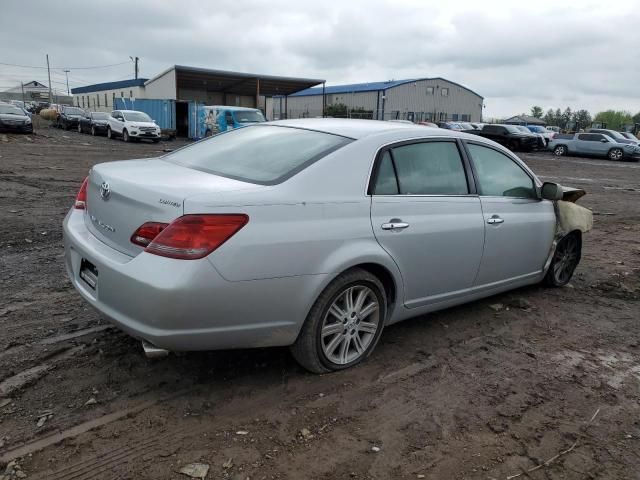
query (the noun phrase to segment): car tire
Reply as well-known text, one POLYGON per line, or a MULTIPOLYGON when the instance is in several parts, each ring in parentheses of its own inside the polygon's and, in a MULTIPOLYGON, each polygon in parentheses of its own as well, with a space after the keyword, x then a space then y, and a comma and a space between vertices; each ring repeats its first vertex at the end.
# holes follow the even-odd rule
POLYGON ((518 142, 512 140, 507 143, 507 148, 512 151, 516 151, 518 148, 518 142))
POLYGON ((378 278, 364 269, 355 268, 341 274, 332 281, 319 296, 312 307, 295 342, 290 348, 293 356, 304 368, 314 373, 324 373, 341 370, 354 366, 369 356, 377 344, 383 329, 387 314, 387 300, 384 287, 378 278))
POLYGON ((556 247, 553 257, 543 281, 545 285, 552 287, 561 287, 567 285, 571 279, 581 259, 581 236, 579 232, 572 232, 559 241, 556 247))
POLYGON ((617 161, 622 160, 624 156, 624 153, 622 149, 618 148, 614 148, 609 151, 607 156, 610 160, 617 161))
POLYGON ((108 126, 107 129, 107 138, 109 139, 113 139, 114 137, 113 133, 110 126, 108 126))
POLYGON ((564 145, 559 145, 554 148, 553 152, 555 156, 566 156, 567 154, 567 147, 564 145))
POLYGON ((131 139, 126 129, 123 129, 123 133, 122 134, 123 140, 125 143, 129 143, 131 140, 131 139))
POLYGON ((91 134, 92 136, 96 136, 96 131, 95 126, 92 125, 91 128, 91 134))

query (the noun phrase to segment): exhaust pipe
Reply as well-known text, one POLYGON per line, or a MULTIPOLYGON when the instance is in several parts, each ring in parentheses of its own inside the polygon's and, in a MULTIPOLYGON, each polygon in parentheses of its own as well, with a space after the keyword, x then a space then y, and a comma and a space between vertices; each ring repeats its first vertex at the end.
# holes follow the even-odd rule
POLYGON ((151 359, 155 359, 164 357, 168 356, 169 352, 168 350, 157 347, 146 340, 142 340, 142 346, 146 357, 151 359))

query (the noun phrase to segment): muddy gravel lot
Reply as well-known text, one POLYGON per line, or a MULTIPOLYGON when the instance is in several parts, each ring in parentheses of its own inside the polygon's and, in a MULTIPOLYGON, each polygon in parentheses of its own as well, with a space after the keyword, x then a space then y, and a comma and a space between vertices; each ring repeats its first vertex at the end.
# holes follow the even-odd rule
POLYGON ((74 293, 64 271, 61 222, 90 166, 103 161, 156 156, 181 142, 131 144, 41 127, 34 136, 0 135, 0 478, 67 479, 187 479, 180 469, 195 462, 208 465, 207 479, 513 479, 639 479, 640 470, 640 164, 581 158, 555 158, 545 152, 521 155, 543 179, 586 189, 589 194, 578 202, 594 210, 595 229, 585 237, 583 259, 570 286, 558 290, 534 286, 387 327, 373 356, 362 366, 340 373, 318 376, 306 373, 295 363, 286 348, 185 354, 152 361, 145 358, 138 342, 108 325, 74 293))

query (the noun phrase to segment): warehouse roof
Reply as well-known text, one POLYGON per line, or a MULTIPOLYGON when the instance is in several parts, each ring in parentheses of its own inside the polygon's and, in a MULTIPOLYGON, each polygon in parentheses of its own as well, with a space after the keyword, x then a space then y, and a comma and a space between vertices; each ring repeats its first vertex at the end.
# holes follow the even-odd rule
POLYGON ((504 121, 505 124, 528 125, 539 125, 543 126, 546 125, 546 122, 540 118, 535 117, 527 115, 517 115, 509 118, 504 121))
POLYGON ((205 89, 212 92, 223 92, 241 95, 255 95, 259 88, 260 95, 270 96, 283 95, 290 95, 301 90, 323 83, 326 80, 266 75, 218 70, 178 65, 174 65, 146 82, 147 86, 157 79, 175 69, 176 82, 177 88, 192 89, 205 89))
POLYGON ((102 83, 80 87, 75 88, 71 89, 71 94, 78 94, 95 92, 107 90, 113 90, 121 88, 127 88, 135 86, 144 86, 144 83, 148 80, 145 78, 140 78, 138 79, 133 79, 110 82, 102 83))
MULTIPOLYGON (((483 98, 482 96, 464 86, 440 77, 432 78, 407 79, 403 80, 393 80, 376 82, 329 86, 325 87, 324 93, 328 94, 351 93, 377 91, 382 91, 404 84, 426 80, 439 80, 446 81, 452 84, 457 85, 483 98)), ((323 91, 322 87, 314 87, 289 95, 293 97, 298 96, 307 96, 322 95, 323 91)))

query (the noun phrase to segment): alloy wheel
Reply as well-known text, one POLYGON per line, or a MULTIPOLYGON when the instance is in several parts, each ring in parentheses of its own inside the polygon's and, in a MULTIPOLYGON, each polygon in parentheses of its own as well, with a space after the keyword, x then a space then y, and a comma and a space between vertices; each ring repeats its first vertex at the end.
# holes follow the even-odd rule
POLYGON ((321 328, 321 344, 323 353, 329 361, 339 365, 344 365, 352 362, 363 356, 375 338, 380 324, 380 306, 379 301, 372 289, 365 285, 360 284, 347 287, 338 295, 329 308, 323 320, 321 328))
POLYGON ((554 257, 553 272, 556 281, 560 284, 564 284, 569 281, 579 261, 579 248, 578 241, 575 235, 569 235, 558 244, 554 257))
POLYGON ((619 160, 621 159, 623 155, 623 151, 619 149, 613 149, 609 154, 610 159, 615 160, 619 160))

